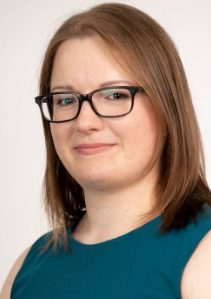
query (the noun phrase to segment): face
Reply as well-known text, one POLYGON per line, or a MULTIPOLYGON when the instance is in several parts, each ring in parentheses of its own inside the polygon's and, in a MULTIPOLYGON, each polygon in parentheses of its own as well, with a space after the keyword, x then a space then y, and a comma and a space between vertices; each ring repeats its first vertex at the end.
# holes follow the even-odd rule
MULTIPOLYGON (((102 118, 96 115, 87 101, 83 102, 79 116, 74 120, 64 123, 55 123, 51 124, 51 130, 56 150, 62 162, 68 171, 83 188, 110 189, 121 188, 135 184, 140 184, 144 181, 156 181, 159 170, 159 159, 161 147, 161 127, 155 110, 148 96, 144 93, 137 93, 135 96, 134 106, 130 114, 116 118, 102 118)), ((63 43, 59 48, 56 54, 54 62, 51 80, 51 91, 70 91, 82 94, 86 94, 94 90, 102 87, 117 86, 139 86, 136 80, 125 70, 118 64, 108 50, 103 42, 98 36, 79 39, 71 39, 63 43)))

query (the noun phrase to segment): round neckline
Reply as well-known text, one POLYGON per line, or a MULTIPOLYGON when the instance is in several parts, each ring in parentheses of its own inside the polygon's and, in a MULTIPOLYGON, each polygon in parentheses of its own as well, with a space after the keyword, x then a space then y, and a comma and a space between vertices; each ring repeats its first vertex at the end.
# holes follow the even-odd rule
POLYGON ((96 246, 101 246, 108 245, 113 243, 118 242, 125 239, 125 238, 129 237, 135 233, 139 233, 139 231, 143 232, 148 230, 146 229, 156 228, 160 222, 162 217, 163 216, 159 215, 154 218, 150 220, 144 224, 124 234, 111 239, 107 240, 97 243, 89 244, 83 243, 77 240, 72 237, 72 232, 73 226, 68 228, 69 232, 70 241, 77 246, 90 248, 96 246))

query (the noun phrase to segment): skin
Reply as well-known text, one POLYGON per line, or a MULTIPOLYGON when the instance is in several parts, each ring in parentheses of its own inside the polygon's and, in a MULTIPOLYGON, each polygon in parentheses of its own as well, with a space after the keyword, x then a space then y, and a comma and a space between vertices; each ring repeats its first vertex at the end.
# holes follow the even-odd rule
MULTIPOLYGON (((51 129, 56 149, 61 160, 72 176, 80 183, 84 190, 87 212, 78 225, 73 234, 74 238, 83 243, 92 244, 114 238, 130 231, 150 220, 143 216, 152 208, 156 198, 155 185, 159 172, 159 158, 165 135, 161 128, 158 118, 151 102, 147 95, 142 93, 136 94, 134 110, 128 115, 123 117, 107 119, 98 117, 86 101, 83 105, 79 117, 73 121, 61 124, 52 124, 51 129)), ((96 37, 70 40, 61 45, 57 53, 53 69, 51 84, 51 89, 55 91, 74 91, 84 94, 101 87, 102 83, 107 86, 122 85, 139 85, 137 81, 128 73, 120 67, 110 54, 100 39, 96 37), (111 81, 118 81, 118 83, 107 83, 111 81)), ((202 240, 191 257, 184 270, 181 283, 181 299, 210 299, 211 289, 210 275, 211 271, 211 233, 208 233, 202 240)), ((2 290, 0 299, 9 299, 12 283, 28 251, 27 249, 19 258, 10 272, 2 290)))
MULTIPOLYGON (((165 137, 162 131, 158 117, 150 99, 146 93, 136 93, 134 107, 130 114, 117 118, 103 118, 96 115, 87 101, 83 103, 79 116, 73 121, 57 124, 51 124, 51 130, 57 153, 68 171, 84 189, 87 212, 73 234, 76 239, 85 243, 95 243, 116 237, 136 228, 144 221, 142 215, 150 211, 153 205, 155 198, 154 188, 159 174, 159 161, 161 150, 165 137)), ((89 38, 68 40, 60 46, 55 58, 51 81, 51 91, 63 91, 68 90, 85 94, 104 86, 126 85, 139 86, 138 82, 116 62, 98 36, 89 38)))
POLYGON ((191 257, 188 262, 184 270, 181 282, 181 289, 182 299, 211 299, 211 274, 210 276, 211 270, 211 230, 201 241, 191 257))
POLYGON ((26 256, 30 248, 27 248, 19 257, 14 264, 7 277, 0 294, 0 299, 10 299, 11 287, 12 289, 13 282, 18 272, 21 267, 26 256))

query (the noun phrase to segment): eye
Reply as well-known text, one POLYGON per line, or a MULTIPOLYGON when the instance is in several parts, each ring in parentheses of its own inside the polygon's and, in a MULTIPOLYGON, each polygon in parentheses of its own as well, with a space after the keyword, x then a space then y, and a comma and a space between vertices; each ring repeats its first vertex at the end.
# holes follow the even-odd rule
POLYGON ((127 97, 128 96, 122 93, 113 93, 112 95, 113 99, 123 99, 127 97))
POLYGON ((121 90, 123 91, 110 90, 112 91, 108 91, 104 93, 104 98, 107 100, 122 100, 129 99, 130 97, 130 93, 129 93, 126 91, 121 90))
POLYGON ((72 94, 57 94, 53 96, 53 101, 55 106, 60 107, 68 107, 66 106, 70 107, 71 105, 71 107, 75 105, 76 104, 78 104, 78 99, 76 95, 72 94))
POLYGON ((67 96, 69 97, 65 97, 58 99, 57 104, 61 106, 65 106, 73 104, 75 101, 75 99, 71 97, 67 96))

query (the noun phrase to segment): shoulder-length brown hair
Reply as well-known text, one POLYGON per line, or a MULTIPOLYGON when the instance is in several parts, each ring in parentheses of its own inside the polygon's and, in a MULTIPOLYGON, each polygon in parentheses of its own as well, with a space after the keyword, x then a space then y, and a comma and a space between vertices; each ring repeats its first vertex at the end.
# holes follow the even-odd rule
MULTIPOLYGON (((140 81, 146 92, 151 99, 163 125, 168 132, 161 159, 161 170, 159 180, 157 184, 157 203, 153 211, 162 211, 162 232, 186 226, 191 218, 195 219, 205 203, 211 206, 211 195, 205 177, 203 152, 200 134, 184 70, 176 49, 171 39, 161 26, 145 13, 133 7, 127 5, 114 3, 108 3, 95 6, 87 11, 75 15, 66 20, 57 31, 50 42, 45 55, 42 67, 40 81, 40 94, 48 93, 50 89, 50 84, 52 68, 56 51, 63 42, 74 37, 80 38, 96 35, 100 36, 120 64, 128 69, 135 78, 140 81)), ((49 123, 43 120, 47 154, 47 161, 44 182, 44 197, 45 207, 54 230, 52 241, 57 241, 59 233, 66 237, 66 227, 79 221, 85 212, 85 205, 82 188, 67 171, 61 162, 55 150, 51 134, 49 123)))

